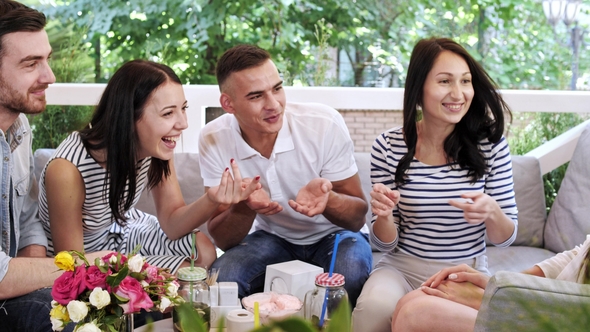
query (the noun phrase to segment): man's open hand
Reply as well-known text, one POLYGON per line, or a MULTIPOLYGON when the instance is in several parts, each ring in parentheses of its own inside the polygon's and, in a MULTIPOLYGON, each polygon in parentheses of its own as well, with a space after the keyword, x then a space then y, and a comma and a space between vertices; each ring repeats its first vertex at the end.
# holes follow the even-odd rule
POLYGON ((329 180, 322 178, 317 178, 312 180, 298 192, 296 200, 289 200, 289 204, 291 208, 300 213, 310 217, 323 213, 326 207, 328 200, 330 191, 332 190, 332 184, 329 180))
MULTIPOLYGON (((276 202, 272 201, 271 200, 268 194, 264 189, 261 188, 251 193, 246 200, 247 206, 258 214, 268 215, 272 215, 281 212, 284 208, 276 202)), ((243 179, 242 184, 243 187, 247 187, 253 179, 243 179)))

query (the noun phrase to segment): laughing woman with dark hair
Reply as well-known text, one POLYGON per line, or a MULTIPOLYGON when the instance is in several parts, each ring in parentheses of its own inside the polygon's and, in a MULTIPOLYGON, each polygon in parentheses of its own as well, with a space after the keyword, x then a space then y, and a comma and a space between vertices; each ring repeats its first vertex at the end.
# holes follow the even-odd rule
POLYGON ((135 60, 123 65, 113 76, 107 85, 90 123, 85 129, 73 133, 58 147, 41 174, 39 202, 40 214, 49 242, 49 252, 54 253, 64 250, 77 250, 91 252, 107 249, 127 253, 141 244, 140 254, 146 256, 150 264, 171 269, 174 273, 180 266, 187 264, 186 258, 191 254, 191 234, 196 231, 198 258, 196 262, 198 266, 210 266, 216 257, 215 248, 208 238, 197 230, 222 204, 230 204, 244 199, 259 186, 256 178, 248 186, 242 189, 242 181, 236 164, 232 163, 232 172, 225 170, 220 184, 191 204, 185 204, 176 175, 173 156, 176 143, 187 124, 186 111, 188 107, 181 82, 173 70, 164 65, 149 61, 135 60), (133 208, 145 187, 151 188, 158 218, 133 208))
POLYGON ((407 293, 419 287, 430 276, 441 269, 463 263, 487 274, 486 235, 493 244, 500 247, 509 246, 516 238, 517 212, 513 187, 510 152, 503 132, 505 123, 503 114, 511 112, 498 93, 495 84, 483 69, 462 46, 452 40, 444 38, 432 38, 419 41, 412 52, 405 87, 403 112, 404 126, 391 129, 378 136, 373 145, 371 157, 371 179, 374 187, 371 193, 372 224, 371 241, 384 254, 365 284, 353 314, 354 331, 390 332, 392 315, 399 300, 407 293))

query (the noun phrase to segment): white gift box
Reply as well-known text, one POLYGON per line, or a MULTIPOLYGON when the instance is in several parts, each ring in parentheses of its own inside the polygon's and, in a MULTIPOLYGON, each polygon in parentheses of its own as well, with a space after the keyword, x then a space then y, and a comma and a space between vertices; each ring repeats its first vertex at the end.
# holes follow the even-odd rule
POLYGON ((227 327, 227 316, 229 312, 242 308, 238 296, 238 286, 236 282, 219 282, 210 286, 211 300, 211 309, 210 324, 211 328, 217 328, 222 317, 226 322, 225 324, 227 327))
POLYGON ((240 306, 240 303, 238 293, 238 286, 236 282, 218 282, 218 306, 240 306))
POLYGON ((323 268, 297 260, 296 260, 270 265, 266 267, 265 283, 264 288, 264 292, 275 291, 273 292, 290 294, 295 296, 304 302, 305 294, 315 287, 315 277, 319 274, 324 272, 323 268))

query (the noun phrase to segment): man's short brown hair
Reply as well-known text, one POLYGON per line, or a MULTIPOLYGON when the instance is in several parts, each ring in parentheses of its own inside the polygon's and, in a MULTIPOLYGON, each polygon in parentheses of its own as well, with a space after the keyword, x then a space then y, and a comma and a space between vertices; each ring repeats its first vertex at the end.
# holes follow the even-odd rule
POLYGON ((233 47, 226 51, 220 58, 217 63, 216 72, 217 81, 220 89, 227 79, 232 73, 258 66, 263 64, 267 60, 271 58, 269 53, 265 50, 255 45, 244 44, 233 47))
POLYGON ((3 37, 4 35, 16 32, 34 32, 41 31, 46 26, 46 18, 44 14, 21 3, 11 0, 0 0, 0 64, 5 51, 2 45, 3 37))

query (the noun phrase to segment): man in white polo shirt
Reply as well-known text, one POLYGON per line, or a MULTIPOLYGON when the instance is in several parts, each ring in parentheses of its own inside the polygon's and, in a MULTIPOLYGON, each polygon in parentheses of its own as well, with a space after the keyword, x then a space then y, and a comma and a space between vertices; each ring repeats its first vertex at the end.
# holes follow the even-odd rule
POLYGON ((364 217, 368 207, 361 186, 353 153, 353 144, 343 118, 336 110, 324 105, 287 103, 280 76, 268 52, 253 45, 239 45, 225 52, 217 63, 217 77, 221 92, 220 104, 227 113, 206 125, 201 132, 199 143, 201 171, 206 189, 219 183, 221 173, 235 161, 243 177, 251 179, 259 175, 262 189, 252 194, 247 200, 222 208, 208 221, 208 228, 217 246, 226 251, 212 266, 220 269, 218 281, 237 281, 239 288, 239 296, 243 297, 263 290, 266 265, 293 260, 300 260, 329 269, 336 233, 341 234, 334 272, 345 275, 345 286, 353 307, 372 266, 372 258, 364 217))

